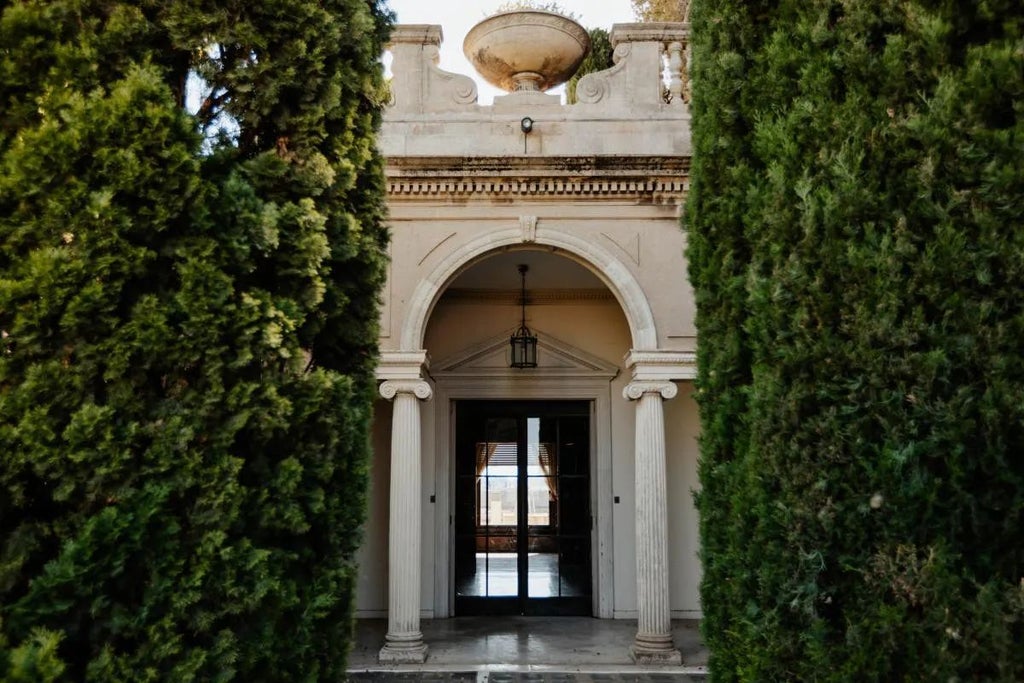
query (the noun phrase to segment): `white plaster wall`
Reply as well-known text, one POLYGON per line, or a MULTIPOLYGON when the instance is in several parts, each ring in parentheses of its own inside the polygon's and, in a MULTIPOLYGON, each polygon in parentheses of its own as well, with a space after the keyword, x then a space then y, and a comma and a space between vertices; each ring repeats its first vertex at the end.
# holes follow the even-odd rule
POLYGON ((613 504, 614 542, 614 584, 615 588, 614 605, 614 618, 637 618, 636 586, 635 517, 635 469, 634 465, 635 417, 635 407, 621 395, 630 380, 629 374, 625 373, 618 378, 613 389, 613 400, 619 409, 614 411, 612 430, 614 446, 613 469, 613 496, 618 496, 620 503, 613 504))
POLYGON ((697 470, 699 454, 699 418, 698 407, 693 397, 693 382, 678 382, 678 396, 665 403, 668 491, 670 587, 673 616, 683 618, 698 618, 701 613, 699 590, 701 567, 698 555, 699 547, 699 522, 692 493, 700 487, 697 470))
MULTIPOLYGON (((680 382, 678 397, 664 402, 665 418, 668 500, 668 524, 671 610, 673 618, 699 618, 701 614, 699 591, 701 572, 698 555, 699 543, 699 527, 692 492, 700 487, 697 472, 699 424, 697 406, 692 397, 692 382, 680 382)), ((626 409, 615 411, 613 430, 616 452, 613 463, 614 475, 614 495, 620 496, 620 504, 614 505, 615 541, 615 617, 632 619, 637 617, 635 560, 635 472, 633 453, 635 433, 634 410, 632 404, 627 404, 626 409)), ((621 396, 621 390, 627 382, 620 377, 617 381, 615 396, 621 396)))

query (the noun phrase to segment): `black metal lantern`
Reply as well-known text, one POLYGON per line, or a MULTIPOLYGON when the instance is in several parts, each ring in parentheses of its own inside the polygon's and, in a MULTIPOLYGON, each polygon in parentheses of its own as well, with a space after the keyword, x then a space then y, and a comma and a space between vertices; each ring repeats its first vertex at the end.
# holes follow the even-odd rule
POLYGON ((537 367, 537 338, 526 325, 525 318, 526 296, 525 279, 528 266, 520 263, 518 270, 521 276, 521 325, 510 338, 511 354, 511 361, 510 366, 514 368, 532 368, 537 367))

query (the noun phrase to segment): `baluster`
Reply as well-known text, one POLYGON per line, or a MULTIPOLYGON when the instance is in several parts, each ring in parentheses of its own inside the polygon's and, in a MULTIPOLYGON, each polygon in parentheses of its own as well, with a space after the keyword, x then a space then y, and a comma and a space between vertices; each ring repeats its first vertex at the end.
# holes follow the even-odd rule
POLYGON ((668 58, 670 102, 675 103, 683 103, 684 79, 684 75, 682 54, 683 46, 681 42, 675 41, 668 44, 668 58))

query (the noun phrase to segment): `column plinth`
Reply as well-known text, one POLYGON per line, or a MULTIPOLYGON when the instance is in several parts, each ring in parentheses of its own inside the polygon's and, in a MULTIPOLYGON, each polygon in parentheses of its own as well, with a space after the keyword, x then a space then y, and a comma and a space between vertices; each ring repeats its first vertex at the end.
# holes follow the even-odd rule
POLYGON ((672 641, 669 587, 667 497, 667 477, 663 401, 673 398, 677 392, 675 384, 669 381, 634 381, 624 389, 624 397, 636 402, 635 468, 636 534, 638 628, 634 643, 630 649, 631 657, 639 664, 681 664, 681 654, 672 641))
POLYGON ((421 380, 388 380, 381 385, 380 392, 383 397, 393 401, 391 444, 389 519, 389 568, 388 629, 384 645, 379 654, 380 663, 423 663, 428 651, 420 629, 421 507, 421 430, 420 401, 430 399, 432 391, 428 383, 421 380))

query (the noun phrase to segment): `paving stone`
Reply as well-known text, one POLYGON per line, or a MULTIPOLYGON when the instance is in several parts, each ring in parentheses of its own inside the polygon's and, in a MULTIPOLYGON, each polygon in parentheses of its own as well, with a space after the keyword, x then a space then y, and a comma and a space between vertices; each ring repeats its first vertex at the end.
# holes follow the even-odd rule
MULTIPOLYGON (((694 676, 683 674, 650 673, 624 674, 617 673, 603 674, 594 673, 548 672, 544 673, 534 672, 523 673, 515 672, 491 672, 487 674, 487 683, 701 683, 707 679, 703 676, 694 676)), ((474 683, 478 680, 476 672, 399 672, 376 671, 372 672, 351 672, 348 676, 347 683, 474 683)))
POLYGON ((407 682, 428 683, 474 683, 478 680, 476 672, 397 672, 377 671, 375 672, 350 672, 347 679, 348 683, 403 683, 407 682))

